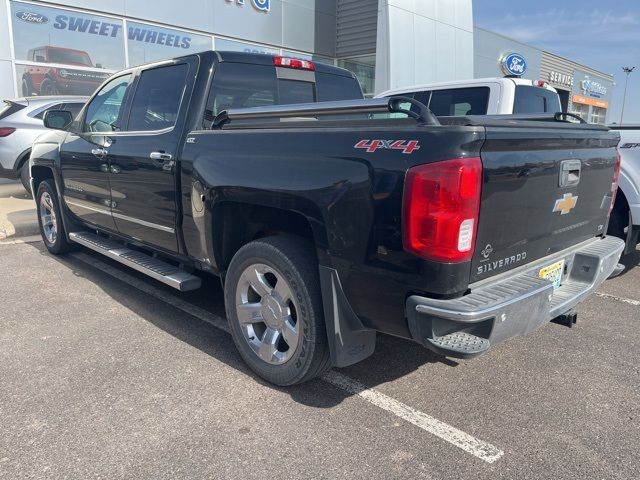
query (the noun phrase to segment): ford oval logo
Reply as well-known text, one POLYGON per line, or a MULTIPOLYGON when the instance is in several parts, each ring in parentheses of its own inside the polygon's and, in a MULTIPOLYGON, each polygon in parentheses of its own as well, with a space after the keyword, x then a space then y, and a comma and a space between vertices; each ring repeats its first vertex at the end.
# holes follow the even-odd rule
POLYGON ((527 63, 524 57, 517 53, 511 53, 504 56, 501 62, 501 68, 504 74, 508 76, 517 76, 519 77, 524 75, 527 69, 527 63))
POLYGON ((44 24, 48 23, 49 19, 44 15, 38 13, 25 11, 20 11, 15 14, 16 18, 28 23, 40 24, 44 24))

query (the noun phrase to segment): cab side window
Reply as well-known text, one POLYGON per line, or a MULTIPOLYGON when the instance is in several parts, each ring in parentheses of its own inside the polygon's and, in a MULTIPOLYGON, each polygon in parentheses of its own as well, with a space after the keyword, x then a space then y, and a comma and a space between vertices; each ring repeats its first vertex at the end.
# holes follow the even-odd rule
POLYGON ((188 70, 188 64, 179 64, 150 69, 142 72, 133 100, 127 128, 128 131, 155 131, 173 127, 176 123, 185 87, 188 70))
POLYGON ((91 101, 87 108, 83 128, 83 132, 96 132, 103 133, 119 131, 123 128, 122 122, 123 107, 128 89, 131 82, 131 74, 127 74, 115 78, 109 81, 98 93, 91 101))

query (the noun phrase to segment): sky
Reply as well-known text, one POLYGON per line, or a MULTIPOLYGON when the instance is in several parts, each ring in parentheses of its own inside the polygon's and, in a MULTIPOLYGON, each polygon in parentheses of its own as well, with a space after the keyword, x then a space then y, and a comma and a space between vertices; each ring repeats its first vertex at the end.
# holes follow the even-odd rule
POLYGON ((603 72, 613 74, 615 78, 615 84, 608 122, 619 122, 622 108, 625 77, 622 66, 637 66, 636 71, 630 74, 623 122, 640 124, 640 0, 615 0, 611 1, 593 0, 539 0, 533 1, 473 0, 474 22, 477 26, 495 31, 528 44, 568 58, 603 72))

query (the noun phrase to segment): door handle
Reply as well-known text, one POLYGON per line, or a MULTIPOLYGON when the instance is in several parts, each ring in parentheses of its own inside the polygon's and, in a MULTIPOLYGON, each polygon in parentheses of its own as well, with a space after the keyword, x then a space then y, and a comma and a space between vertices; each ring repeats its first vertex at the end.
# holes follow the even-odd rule
POLYGON ((95 148, 91 150, 91 152, 92 154, 99 158, 101 158, 105 157, 108 153, 108 151, 106 149, 102 148, 95 148))
POLYGON ((151 152, 150 154, 150 158, 155 160, 168 161, 172 160, 172 155, 167 153, 161 152, 151 152))
POLYGON ((163 170, 168 172, 172 170, 175 162, 172 159, 172 155, 167 153, 161 152, 150 152, 150 158, 156 161, 161 164, 163 170))

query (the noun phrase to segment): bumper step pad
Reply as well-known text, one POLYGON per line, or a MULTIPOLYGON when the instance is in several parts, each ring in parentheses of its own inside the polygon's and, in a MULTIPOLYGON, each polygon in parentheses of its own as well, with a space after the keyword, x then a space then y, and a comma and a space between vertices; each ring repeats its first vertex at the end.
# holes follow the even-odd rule
POLYGON ((129 248, 113 240, 88 232, 73 232, 68 235, 72 241, 104 255, 112 259, 130 267, 180 291, 197 290, 201 285, 201 279, 175 266, 141 252, 129 248))
POLYGON ((406 302, 407 321, 413 339, 439 353, 460 358, 470 358, 508 339, 529 333, 552 320, 564 316, 564 323, 573 325, 575 318, 573 311, 577 304, 594 292, 617 267, 620 256, 624 248, 624 242, 613 236, 593 239, 532 263, 524 267, 470 286, 470 293, 456 299, 437 299, 415 295, 408 298, 406 302), (563 276, 561 285, 557 288, 548 280, 538 276, 543 267, 563 259, 567 268, 563 276), (440 337, 439 332, 457 332, 440 337))
POLYGON ((444 336, 432 338, 426 340, 435 348, 444 352, 449 356, 459 356, 465 358, 471 357, 485 352, 490 348, 490 344, 489 340, 464 332, 454 332, 444 336))

